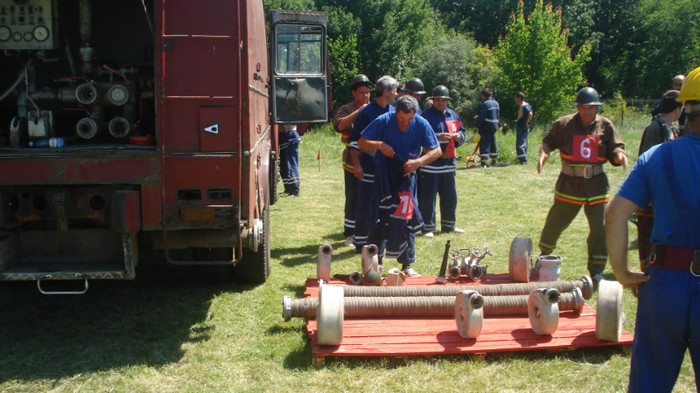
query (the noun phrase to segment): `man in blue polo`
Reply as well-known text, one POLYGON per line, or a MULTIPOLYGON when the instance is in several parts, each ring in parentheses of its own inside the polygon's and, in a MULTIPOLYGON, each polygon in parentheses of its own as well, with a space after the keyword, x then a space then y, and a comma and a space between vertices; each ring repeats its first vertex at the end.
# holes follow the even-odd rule
POLYGON ((354 176, 360 180, 356 203, 355 227, 353 238, 357 253, 361 253, 362 247, 367 244, 371 223, 371 213, 367 207, 371 205, 374 191, 374 185, 375 165, 373 159, 374 152, 367 151, 358 147, 358 142, 365 127, 382 114, 395 111, 391 104, 395 101, 398 86, 398 82, 392 76, 382 76, 375 85, 376 98, 362 109, 358 114, 353 124, 353 128, 348 139, 350 152, 353 168, 354 176))
POLYGON ((611 267, 618 281, 631 289, 638 298, 634 340, 632 350, 629 384, 629 392, 672 392, 687 349, 694 364, 696 387, 700 378, 700 280, 700 177, 700 66, 687 76, 677 100, 685 103, 687 135, 652 147, 640 157, 612 200, 605 214, 607 243, 611 267), (631 271, 628 259, 628 242, 627 219, 638 208, 652 202, 654 209, 654 220, 651 238, 652 248, 645 273, 631 271))
POLYGON ((446 232, 464 233, 464 231, 456 226, 457 193, 455 180, 456 160, 456 150, 465 140, 465 130, 458 115, 446 106, 449 100, 449 89, 442 85, 434 87, 432 94, 432 106, 421 113, 421 116, 429 122, 440 143, 442 154, 440 158, 431 163, 420 168, 419 173, 419 206, 425 225, 423 232, 424 237, 433 237, 436 229, 436 216, 435 212, 436 198, 439 193, 440 199, 441 231, 446 232))
POLYGON ((481 136, 480 145, 480 151, 481 167, 486 167, 486 163, 489 158, 491 159, 491 166, 496 166, 496 161, 498 154, 495 136, 495 132, 498 130, 500 117, 500 107, 498 102, 492 97, 493 93, 490 88, 484 88, 481 93, 482 99, 483 100, 479 107, 479 111, 475 118, 475 131, 479 132, 481 136))
POLYGON ((423 225, 417 207, 416 182, 417 178, 415 170, 436 160, 442 154, 437 138, 430 125, 424 118, 415 115, 418 109, 418 101, 407 94, 396 102, 396 111, 381 115, 366 127, 358 143, 359 148, 368 151, 377 152, 374 157, 377 164, 377 169, 375 181, 376 197, 371 208, 379 217, 379 231, 372 231, 381 235, 377 242, 381 252, 386 242, 386 258, 395 258, 401 263, 404 274, 413 277, 420 275, 410 266, 415 260, 415 231, 420 230, 423 225), (421 156, 422 149, 428 152, 421 156))

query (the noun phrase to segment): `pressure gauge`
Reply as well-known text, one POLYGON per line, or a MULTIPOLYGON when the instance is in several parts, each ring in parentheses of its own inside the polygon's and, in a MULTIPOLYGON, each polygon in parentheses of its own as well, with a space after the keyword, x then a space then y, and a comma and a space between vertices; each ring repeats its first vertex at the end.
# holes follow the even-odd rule
POLYGON ((24 41, 29 42, 33 39, 33 37, 32 33, 28 32, 25 32, 23 36, 24 40, 24 41))
POLYGON ((22 34, 19 32, 14 32, 12 36, 13 41, 17 42, 21 41, 22 37, 22 34))
POLYGON ((39 25, 34 28, 33 32, 33 36, 37 41, 42 42, 46 40, 49 36, 49 32, 47 27, 42 25, 39 25))
POLYGON ((11 31, 9 27, 5 26, 0 26, 0 42, 8 41, 10 39, 11 35, 11 31))

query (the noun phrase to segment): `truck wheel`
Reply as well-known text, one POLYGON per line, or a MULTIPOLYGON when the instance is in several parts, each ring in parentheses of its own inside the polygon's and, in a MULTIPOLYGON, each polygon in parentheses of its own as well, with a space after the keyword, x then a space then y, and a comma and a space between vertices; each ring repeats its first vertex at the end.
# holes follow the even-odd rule
POLYGON ((267 279, 271 271, 270 260, 270 226, 269 209, 267 206, 263 212, 263 227, 262 242, 258 247, 257 253, 249 249, 244 249, 242 260, 236 266, 236 272, 239 281, 247 283, 256 284, 264 283, 267 279))

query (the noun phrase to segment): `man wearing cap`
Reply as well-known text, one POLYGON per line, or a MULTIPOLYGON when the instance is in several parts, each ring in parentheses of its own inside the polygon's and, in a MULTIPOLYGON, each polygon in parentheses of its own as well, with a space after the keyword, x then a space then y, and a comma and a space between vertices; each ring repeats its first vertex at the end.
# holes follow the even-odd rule
MULTIPOLYGON (((540 147, 537 171, 541 173, 542 168, 552 151, 559 149, 562 166, 555 188, 554 202, 547 216, 538 245, 543 255, 550 255, 556 247, 558 238, 573 220, 583 206, 589 225, 589 235, 587 240, 588 256, 587 266, 592 279, 597 282, 601 279, 607 260, 607 249, 605 239, 604 214, 606 205, 609 200, 609 186, 607 177, 603 169, 603 164, 608 161, 615 166, 621 165, 626 168, 628 162, 623 142, 611 121, 597 114, 598 107, 602 105, 596 90, 590 87, 584 87, 578 92, 576 102, 577 113, 564 116, 555 121, 545 136, 540 147)), ((533 273, 537 276, 539 267, 537 264, 533 273)))
MULTIPOLYGON (((683 109, 683 104, 675 100, 679 97, 679 91, 675 90, 669 90, 663 96, 659 106, 659 113, 653 119, 650 125, 646 127, 642 136, 638 156, 640 156, 653 146, 675 139, 679 136, 679 131, 675 126, 678 119, 683 109)), ((643 272, 649 255, 650 247, 649 238, 653 225, 653 212, 651 204, 639 209, 635 212, 635 223, 637 227, 638 248, 640 261, 643 272)))
POLYGON ((482 101, 478 109, 478 113, 475 117, 475 131, 478 131, 481 136, 480 145, 480 150, 481 168, 486 167, 486 162, 490 157, 492 166, 496 166, 496 160, 498 155, 495 134, 499 127, 500 115, 500 107, 498 102, 492 97, 494 92, 489 88, 484 88, 481 93, 482 101))
POLYGON ((617 280, 623 285, 630 287, 638 299, 629 380, 629 392, 671 392, 688 349, 693 362, 697 389, 700 370, 697 365, 700 354, 700 235, 700 134, 700 66, 687 75, 677 100, 685 103, 687 135, 652 147, 640 157, 612 200, 606 212, 606 234, 610 255, 611 266, 617 280), (651 236, 652 249, 645 273, 631 271, 628 259, 628 218, 635 209, 653 203, 655 218, 651 236))
POLYGON ((350 151, 348 147, 350 134, 353 128, 353 124, 358 114, 369 102, 371 89, 373 85, 367 77, 363 74, 359 74, 353 78, 350 90, 353 97, 353 101, 340 107, 333 118, 333 124, 336 132, 341 133, 341 141, 346 147, 342 156, 342 166, 344 171, 345 189, 344 226, 345 245, 348 246, 352 245, 352 238, 355 227, 356 202, 359 185, 360 180, 355 176, 350 151))
MULTIPOLYGON (((674 77, 672 83, 672 90, 679 91, 684 83, 685 77, 684 75, 680 74, 674 77)), ((677 121, 679 131, 678 136, 683 136, 685 127, 686 119, 686 115, 685 111, 681 111, 681 114, 677 121)), ((659 102, 651 109, 652 119, 661 113, 661 102, 659 102)))
POLYGON ((422 166, 419 171, 419 193, 418 197, 420 210, 425 224, 423 231, 424 237, 433 237, 436 229, 436 219, 435 208, 437 195, 440 194, 441 231, 446 232, 464 233, 463 229, 456 227, 457 192, 455 179, 456 161, 456 150, 465 140, 465 130, 458 115, 446 105, 450 101, 449 89, 442 85, 434 87, 432 94, 432 106, 422 112, 421 116, 427 120, 435 133, 440 144, 442 153, 441 157, 429 164, 422 166))
POLYGON ((356 117, 349 139, 349 144, 354 176, 360 180, 358 189, 356 205, 355 228, 353 235, 353 242, 356 248, 356 253, 361 253, 363 246, 367 244, 371 225, 372 213, 368 207, 372 205, 374 193, 375 164, 373 160, 374 151, 363 150, 358 146, 358 142, 365 127, 382 114, 395 111, 391 105, 395 100, 398 83, 392 76, 383 76, 377 80, 375 87, 376 98, 363 108, 356 117))

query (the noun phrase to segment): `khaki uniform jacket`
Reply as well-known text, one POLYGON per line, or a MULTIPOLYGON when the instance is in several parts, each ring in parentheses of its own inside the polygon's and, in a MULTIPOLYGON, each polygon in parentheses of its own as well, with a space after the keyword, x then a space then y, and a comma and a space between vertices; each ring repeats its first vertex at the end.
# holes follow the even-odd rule
MULTIPOLYGON (((552 151, 559 149, 562 164, 572 166, 603 165, 606 161, 610 161, 612 165, 617 166, 612 160, 616 153, 624 150, 624 143, 610 120, 597 114, 594 121, 590 126, 586 127, 582 124, 579 114, 577 113, 561 117, 555 121, 543 139, 543 143, 552 151)), ((602 172, 589 178, 560 174, 555 187, 555 199, 579 205, 605 203, 610 200, 608 183, 606 174, 602 172)))

